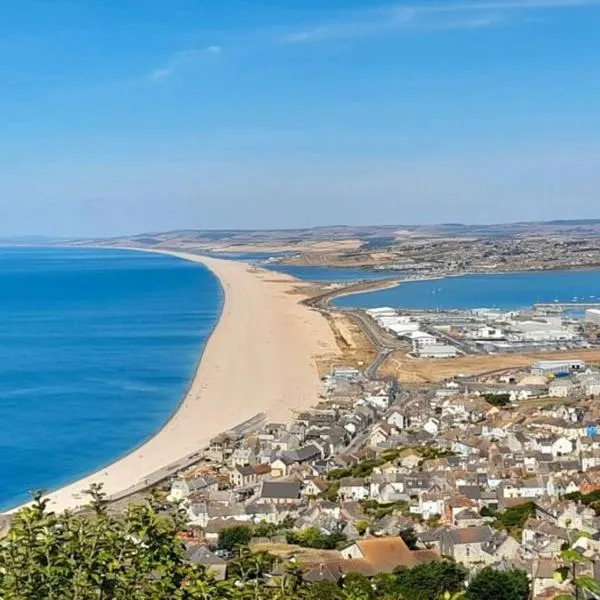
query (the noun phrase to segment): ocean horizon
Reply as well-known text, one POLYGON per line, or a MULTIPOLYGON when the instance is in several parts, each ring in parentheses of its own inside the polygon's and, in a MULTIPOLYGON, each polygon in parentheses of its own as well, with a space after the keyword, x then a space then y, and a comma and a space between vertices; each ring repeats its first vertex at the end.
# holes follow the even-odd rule
POLYGON ((206 342, 221 314, 222 292, 219 281, 206 267, 171 256, 124 250, 80 248, 5 248, 0 248, 0 421, 3 425, 0 440, 0 510, 5 510, 28 500, 35 489, 53 490, 91 473, 125 455, 156 433, 169 419, 185 395, 206 342))

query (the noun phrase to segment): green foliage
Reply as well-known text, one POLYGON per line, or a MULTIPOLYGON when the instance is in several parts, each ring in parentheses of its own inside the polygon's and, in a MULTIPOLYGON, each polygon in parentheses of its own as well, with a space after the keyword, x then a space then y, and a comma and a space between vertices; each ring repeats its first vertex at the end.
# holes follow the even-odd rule
POLYGON ((339 480, 331 482, 326 490, 323 494, 323 497, 331 502, 336 502, 338 498, 339 488, 340 490, 340 484, 339 480))
POLYGON ((443 449, 430 445, 423 446, 415 447, 415 451, 425 460, 431 460, 453 456, 456 456, 456 452, 448 449, 443 449))
MULTIPOLYGON (((48 510, 46 501, 37 496, 34 503, 17 514, 7 535, 0 544, 0 599, 5 600, 380 600, 438 600, 447 592, 454 595, 463 588, 466 571, 451 561, 433 562, 410 569, 400 568, 393 574, 381 574, 372 581, 359 574, 348 574, 340 583, 330 582, 306 583, 300 568, 292 562, 278 569, 281 575, 272 576, 277 560, 267 552, 253 553, 241 543, 253 533, 250 527, 232 527, 222 533, 221 544, 237 549, 238 555, 229 565, 227 580, 217 583, 204 569, 187 563, 183 542, 177 535, 184 525, 182 517, 177 511, 172 515, 161 514, 154 499, 130 507, 123 516, 111 516, 106 509, 106 502, 98 487, 91 491, 92 507, 89 513, 56 515, 48 510)), ((341 533, 326 537, 315 529, 297 533, 305 543, 320 547, 333 547, 342 541, 341 533)), ((485 580, 477 583, 487 594, 478 596, 474 587, 468 600, 494 600, 499 597, 488 593, 485 580)), ((501 583, 511 593, 518 588, 518 577, 501 583)), ((522 600, 520 595, 501 596, 509 600, 522 600)), ((582 588, 589 583, 580 578, 582 588)), ((259 525, 265 532, 268 526, 259 525)))
POLYGON ((491 405, 497 407, 503 407, 507 406, 511 404, 510 394, 506 393, 497 394, 491 393, 486 393, 488 394, 483 394, 483 398, 491 405))
POLYGON ((288 532, 286 536, 287 543, 303 547, 318 549, 335 549, 346 542, 347 538, 340 532, 334 532, 328 535, 323 534, 317 527, 310 527, 297 532, 288 532))
POLYGON ((528 502, 512 507, 511 507, 501 513, 496 513, 496 519, 492 524, 493 527, 500 530, 505 530, 512 534, 519 534, 522 528, 529 517, 535 516, 536 512, 536 507, 534 502, 528 502))
POLYGON ((486 567, 475 576, 469 585, 465 596, 466 600, 527 600, 529 597, 529 583, 527 575, 524 571, 517 570, 499 571, 486 567))
MULTIPOLYGON (((263 537, 270 538, 276 536, 280 530, 278 526, 274 524, 262 521, 253 527, 252 533, 252 537, 263 537)), ((293 520, 292 523, 290 527, 293 527, 293 520)))
POLYGON ((406 544, 410 550, 416 550, 417 546, 418 539, 414 529, 411 527, 400 531, 400 536, 406 544))
POLYGON ((483 506, 480 511, 480 515, 483 517, 496 517, 498 512, 491 509, 487 506, 483 506))
POLYGON ((419 565, 411 569, 400 567, 394 571, 395 582, 392 586, 394 591, 411 600, 437 600, 446 592, 453 594, 464 589, 464 584, 467 574, 467 570, 452 561, 444 560, 419 565))
POLYGON ((107 514, 105 499, 97 485, 90 490, 92 501, 92 515, 54 514, 47 509, 47 501, 36 495, 33 505, 18 512, 7 535, 0 546, 0 598, 7 600, 82 600, 102 599, 121 600, 157 600, 165 598, 177 600, 193 598, 185 588, 185 583, 203 580, 206 584, 210 581, 203 572, 186 563, 183 543, 175 536, 182 523, 178 514, 173 517, 160 515, 153 500, 130 507, 121 519, 107 514))
POLYGON ((587 494, 583 494, 580 492, 574 492, 563 496, 563 499, 578 502, 590 507, 596 512, 596 514, 600 515, 600 490, 595 490, 587 494))
POLYGON ((238 548, 239 556, 229 563, 228 571, 229 577, 244 583, 253 580, 263 580, 273 569, 276 563, 276 557, 265 551, 253 553, 247 548, 238 548))
POLYGON ((327 478, 329 481, 333 481, 348 477, 364 478, 370 476, 375 468, 384 464, 388 461, 381 457, 378 458, 365 460, 351 467, 345 468, 331 469, 327 474, 327 478))
POLYGON ((241 525, 236 525, 224 529, 219 533, 218 544, 219 549, 230 551, 233 551, 242 546, 248 546, 253 536, 253 530, 251 526, 241 525))
POLYGON ((358 532, 361 536, 365 534, 369 526, 369 522, 365 520, 362 520, 355 523, 354 524, 355 527, 358 532))
POLYGON ((368 499, 360 502, 362 508, 365 514, 377 520, 389 514, 399 512, 404 515, 410 515, 409 510, 409 503, 402 500, 391 503, 381 504, 373 499, 368 499))

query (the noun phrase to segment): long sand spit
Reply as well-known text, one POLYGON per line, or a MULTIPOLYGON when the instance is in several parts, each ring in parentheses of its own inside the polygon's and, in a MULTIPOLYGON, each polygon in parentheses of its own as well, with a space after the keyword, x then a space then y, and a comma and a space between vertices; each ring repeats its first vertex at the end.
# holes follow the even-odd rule
POLYGON ((101 483, 109 497, 142 482, 151 474, 206 446, 211 438, 262 412, 271 420, 290 421, 294 409, 305 409, 315 404, 322 390, 316 363, 316 357, 335 354, 337 348, 333 334, 326 320, 320 313, 299 303, 304 297, 296 292, 300 282, 289 276, 257 268, 243 263, 171 251, 174 256, 203 264, 211 270, 220 280, 224 293, 222 312, 218 323, 208 341, 194 378, 185 397, 174 415, 157 434, 128 455, 94 474, 51 493, 49 508, 57 511, 79 508, 87 499, 80 493, 94 483, 101 483))

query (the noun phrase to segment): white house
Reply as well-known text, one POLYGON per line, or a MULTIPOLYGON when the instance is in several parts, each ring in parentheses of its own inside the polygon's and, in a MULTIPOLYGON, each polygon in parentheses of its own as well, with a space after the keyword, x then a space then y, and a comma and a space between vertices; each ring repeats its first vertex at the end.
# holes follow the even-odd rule
POLYGON ((440 432, 440 421, 436 418, 432 417, 424 424, 423 428, 426 432, 433 436, 437 436, 440 432))
POLYGON ((398 409, 394 409, 386 419, 387 423, 392 426, 399 430, 402 430, 410 427, 410 416, 404 412, 398 409))
POLYGON ((573 452, 573 442, 569 439, 563 436, 562 436, 555 439, 552 444, 551 449, 552 456, 555 458, 568 455, 573 452))
POLYGON ((369 498, 369 489, 365 482, 365 480, 361 478, 353 478, 349 477, 340 479, 339 497, 343 500, 363 500, 369 498))

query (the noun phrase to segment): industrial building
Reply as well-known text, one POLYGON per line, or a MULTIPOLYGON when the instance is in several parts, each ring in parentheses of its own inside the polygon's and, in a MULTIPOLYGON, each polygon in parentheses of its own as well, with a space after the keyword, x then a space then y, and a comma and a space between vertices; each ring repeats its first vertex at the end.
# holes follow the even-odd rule
POLYGON ((413 345, 415 355, 421 358, 453 358, 457 356, 458 350, 453 346, 442 344, 425 344, 415 349, 413 345))
POLYGON ((534 362, 531 369, 531 373, 535 375, 542 375, 547 376, 551 375, 570 374, 576 372, 584 372, 586 365, 584 361, 575 359, 567 360, 541 360, 534 362))

